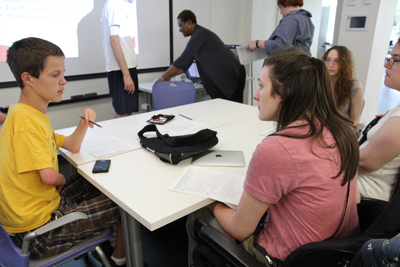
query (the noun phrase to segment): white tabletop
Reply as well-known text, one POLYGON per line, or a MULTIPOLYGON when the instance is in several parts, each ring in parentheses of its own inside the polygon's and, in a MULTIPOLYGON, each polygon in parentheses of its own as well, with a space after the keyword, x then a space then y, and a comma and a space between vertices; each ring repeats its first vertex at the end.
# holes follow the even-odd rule
MULTIPOLYGON (((168 187, 180 176, 185 167, 190 165, 191 159, 184 160, 177 165, 173 165, 163 162, 155 155, 145 149, 141 149, 111 157, 110 173, 102 174, 92 174, 93 162, 78 166, 78 172, 114 201, 129 214, 147 228, 153 231, 198 209, 212 202, 212 200, 197 196, 170 191, 168 191, 168 187)), ((227 150, 243 150, 245 157, 246 167, 213 167, 212 169, 245 176, 253 152, 258 143, 265 137, 259 134, 273 127, 273 123, 263 122, 255 117, 213 128, 218 132, 219 143, 212 149, 227 150)))
MULTIPOLYGON (((113 135, 133 146, 133 150, 140 148, 140 141, 137 134, 144 126, 148 124, 146 121, 156 114, 171 114, 178 117, 181 114, 191 118, 195 121, 203 124, 192 131, 195 132, 205 128, 211 129, 250 118, 256 118, 258 114, 257 108, 249 105, 235 103, 235 102, 219 99, 214 99, 162 110, 148 112, 126 117, 98 122, 96 122, 104 128, 95 127, 87 131, 85 138, 83 142, 110 135, 113 135)), ((59 153, 63 156, 75 167, 85 163, 92 162, 98 159, 82 149, 79 153, 72 153, 61 148, 59 153)), ((65 128, 55 132, 65 135, 69 135, 74 131, 76 127, 65 128)), ((100 158, 107 158, 111 155, 109 155, 100 158)))

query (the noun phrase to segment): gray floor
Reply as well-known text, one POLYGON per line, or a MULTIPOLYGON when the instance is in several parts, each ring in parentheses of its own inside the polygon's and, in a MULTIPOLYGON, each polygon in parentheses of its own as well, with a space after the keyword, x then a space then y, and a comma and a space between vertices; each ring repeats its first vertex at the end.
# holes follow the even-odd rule
MULTIPOLYGON (((187 266, 187 239, 185 225, 186 218, 183 218, 166 226, 152 232, 142 226, 141 230, 143 249, 143 253, 144 261, 151 267, 167 266, 182 267, 187 266)), ((78 266, 81 267, 102 266, 97 264, 90 256, 89 259, 80 259, 76 261, 71 261, 62 265, 64 267, 74 267, 78 266)), ((72 167, 66 160, 59 156, 59 171, 67 177, 71 174, 72 167)))

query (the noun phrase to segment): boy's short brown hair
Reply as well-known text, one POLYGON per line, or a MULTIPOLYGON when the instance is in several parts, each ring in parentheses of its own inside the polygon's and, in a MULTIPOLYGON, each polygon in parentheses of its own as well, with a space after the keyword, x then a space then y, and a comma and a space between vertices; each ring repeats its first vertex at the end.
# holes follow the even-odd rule
POLYGON ((48 56, 56 56, 65 57, 63 51, 56 45, 48 41, 39 38, 33 37, 28 37, 15 42, 13 44, 7 51, 7 62, 17 82, 18 86, 22 89, 24 86, 24 84, 21 77, 22 73, 27 72, 34 77, 38 78, 40 74, 43 70, 45 66, 45 62, 48 56))

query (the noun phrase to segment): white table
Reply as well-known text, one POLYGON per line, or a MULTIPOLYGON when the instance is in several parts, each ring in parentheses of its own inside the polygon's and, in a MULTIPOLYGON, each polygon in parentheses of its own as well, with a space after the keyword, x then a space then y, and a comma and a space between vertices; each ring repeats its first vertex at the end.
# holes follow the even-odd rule
MULTIPOLYGON (((124 228, 128 228, 129 240, 125 241, 130 249, 132 258, 129 262, 135 262, 136 266, 141 266, 142 261, 142 252, 140 236, 140 223, 152 231, 164 226, 213 202, 207 198, 175 192, 166 189, 180 176, 186 166, 190 165, 191 159, 185 160, 176 165, 161 162, 158 157, 146 150, 141 149, 112 157, 110 171, 106 174, 92 174, 93 162, 78 166, 78 172, 114 201, 126 212, 124 228)), ((240 175, 245 175, 253 152, 256 146, 264 137, 259 134, 272 127, 272 123, 261 122, 256 118, 252 118, 214 128, 218 133, 219 143, 212 149, 231 150, 243 150, 247 167, 215 167, 211 169, 240 175)))
MULTIPOLYGON (((190 213, 212 202, 206 198, 166 190, 181 174, 184 168, 190 165, 191 159, 185 160, 176 165, 165 163, 152 153, 144 149, 140 149, 111 157, 110 172, 102 174, 92 174, 94 162, 78 165, 78 172, 117 203, 121 207, 147 228, 152 231, 157 229, 190 213)), ((262 122, 255 118, 246 120, 215 128, 219 142, 213 149, 217 150, 240 150, 244 152, 246 167, 209 167, 209 168, 239 175, 245 175, 249 163, 256 146, 264 137, 260 133, 271 127, 272 123, 262 122)))
MULTIPOLYGON (((73 154, 62 149, 61 155, 78 168, 78 172, 119 205, 121 209, 127 255, 127 266, 143 266, 143 261, 140 230, 140 223, 152 231, 178 219, 212 202, 212 200, 206 198, 169 191, 167 189, 180 175, 185 167, 190 164, 190 159, 183 161, 177 165, 171 165, 163 162, 157 157, 147 150, 142 148, 110 156, 111 164, 109 173, 103 174, 92 174, 92 169, 96 158, 84 151, 73 154)), ((103 128, 89 129, 84 140, 88 140, 112 134, 131 144, 138 143, 137 132, 142 129, 148 119, 154 114, 182 114, 204 124, 193 130, 193 133, 203 128, 216 129, 219 142, 213 149, 238 150, 244 151, 246 163, 246 167, 220 167, 215 169, 241 175, 245 175, 249 161, 256 146, 264 137, 259 134, 272 127, 273 124, 259 121, 257 108, 255 107, 219 99, 215 99, 182 106, 108 121, 98 122, 103 128)), ((76 127, 56 131, 65 134, 71 134, 76 127)))
MULTIPOLYGON (((100 128, 96 126, 92 129, 88 129, 85 138, 83 142, 110 135, 113 135, 133 146, 133 150, 141 148, 139 138, 137 134, 144 126, 148 124, 146 121, 154 115, 162 113, 165 114, 173 114, 178 118, 180 114, 184 115, 193 119, 194 121, 204 123, 195 130, 197 131, 206 128, 213 128, 254 117, 258 116, 258 112, 256 108, 251 106, 220 99, 215 99, 162 110, 149 112, 121 118, 98 122, 96 122, 104 128, 100 128)), ((82 149, 79 153, 72 153, 62 148, 58 152, 65 158, 75 167, 85 163, 92 162, 98 159, 82 149)), ((71 127, 69 128, 57 130, 56 132, 67 136, 71 134, 77 127, 71 127)), ((110 157, 108 155, 102 158, 110 157)))

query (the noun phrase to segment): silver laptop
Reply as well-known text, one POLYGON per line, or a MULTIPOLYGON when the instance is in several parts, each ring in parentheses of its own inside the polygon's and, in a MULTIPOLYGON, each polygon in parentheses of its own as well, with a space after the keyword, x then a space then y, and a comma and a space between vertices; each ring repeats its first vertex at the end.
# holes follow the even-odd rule
POLYGON ((197 155, 193 157, 191 164, 195 166, 234 166, 241 167, 245 166, 245 163, 243 151, 218 150, 208 150, 204 152, 197 155))

